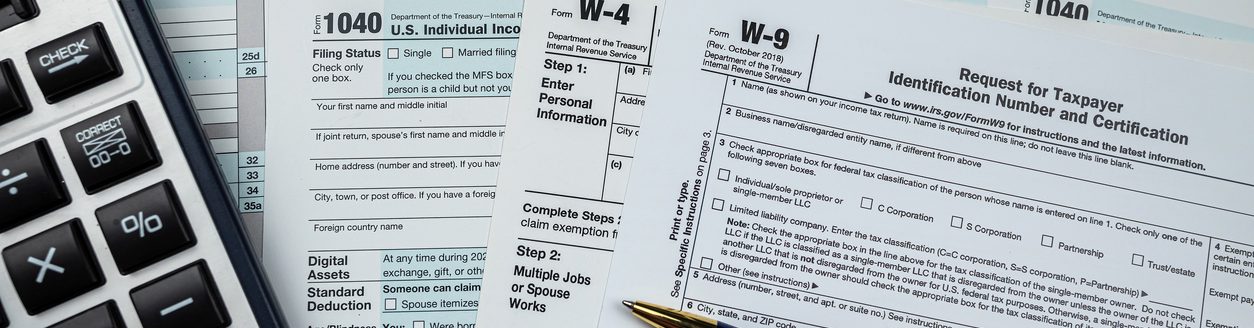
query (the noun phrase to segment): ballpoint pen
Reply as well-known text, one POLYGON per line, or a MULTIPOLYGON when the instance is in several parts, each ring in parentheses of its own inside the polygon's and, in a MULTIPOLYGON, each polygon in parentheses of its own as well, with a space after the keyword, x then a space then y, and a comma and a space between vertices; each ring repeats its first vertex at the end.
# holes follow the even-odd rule
POLYGON ((636 301, 622 301, 623 305, 631 309, 632 314, 649 324, 651 326, 657 328, 735 328, 734 326, 701 316, 646 302, 636 301))

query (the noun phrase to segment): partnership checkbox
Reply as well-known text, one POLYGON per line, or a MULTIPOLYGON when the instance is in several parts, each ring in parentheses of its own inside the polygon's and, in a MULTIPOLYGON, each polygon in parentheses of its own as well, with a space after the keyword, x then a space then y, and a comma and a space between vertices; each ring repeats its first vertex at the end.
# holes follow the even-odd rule
POLYGON ((964 218, 962 217, 956 216, 952 216, 951 219, 950 226, 954 228, 962 228, 964 224, 964 218))
POLYGON ((394 298, 388 298, 384 300, 384 310, 396 310, 397 308, 397 300, 394 298))
POLYGON ((1138 254, 1133 254, 1132 259, 1132 264, 1136 266, 1144 266, 1144 262, 1145 260, 1144 255, 1138 254))
POLYGON ((450 47, 443 47, 442 50, 442 57, 445 58, 453 58, 454 56, 454 48, 450 47))
POLYGON ((714 198, 712 202, 712 206, 711 208, 718 211, 723 211, 725 203, 724 199, 714 198))
POLYGON ((729 181, 730 179, 730 174, 731 174, 730 170, 724 169, 719 169, 718 178, 720 180, 725 181, 729 181))
POLYGON ((713 266, 713 262, 711 258, 706 257, 702 257, 700 261, 700 268, 707 270, 711 270, 713 266))
POLYGON ((1054 247, 1054 237, 1049 235, 1042 235, 1041 242, 1041 246, 1053 248, 1051 247, 1054 247))
POLYGON ((862 197, 860 205, 862 209, 872 209, 873 205, 873 199, 868 197, 862 197))
POLYGON ((399 49, 397 48, 388 48, 387 51, 387 58, 390 59, 399 59, 399 49))

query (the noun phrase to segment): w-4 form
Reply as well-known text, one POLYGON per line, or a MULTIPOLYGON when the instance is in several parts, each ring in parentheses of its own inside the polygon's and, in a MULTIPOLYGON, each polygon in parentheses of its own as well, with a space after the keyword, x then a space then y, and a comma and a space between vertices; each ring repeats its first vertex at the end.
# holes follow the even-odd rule
MULTIPOLYGON (((650 105, 636 157, 600 324, 611 328, 639 326, 617 301, 641 299, 705 314, 741 327, 1023 327, 1233 327, 1254 325, 1254 190, 1254 140, 1249 131, 1252 71, 1123 46, 1114 43, 901 1, 776 1, 767 6, 748 1, 697 0, 672 2, 663 21, 649 97, 650 105)), ((1211 39, 1166 39, 1177 47, 1210 47, 1211 39)))

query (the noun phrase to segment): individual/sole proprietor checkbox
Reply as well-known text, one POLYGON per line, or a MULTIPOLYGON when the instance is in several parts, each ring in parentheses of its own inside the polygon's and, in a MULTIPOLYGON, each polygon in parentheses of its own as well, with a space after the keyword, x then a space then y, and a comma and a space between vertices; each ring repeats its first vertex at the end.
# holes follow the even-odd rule
POLYGON ((425 321, 413 321, 413 325, 412 328, 426 328, 425 321))
POLYGON ((442 57, 445 58, 453 58, 454 56, 454 48, 450 47, 443 47, 442 50, 442 57))
POLYGON ((962 217, 956 216, 952 216, 950 226, 954 228, 962 228, 964 224, 964 218, 962 217))
POLYGON ((399 59, 399 49, 397 48, 388 48, 387 51, 387 58, 390 59, 399 59))
POLYGON ((712 206, 711 208, 718 211, 723 211, 724 209, 725 203, 724 199, 714 198, 712 202, 712 206))
POLYGON ((1144 262, 1145 260, 1143 255, 1139 254, 1133 254, 1132 257, 1132 264, 1136 266, 1144 266, 1144 262))
POLYGON ((718 178, 720 180, 725 181, 729 181, 730 179, 730 174, 731 174, 730 170, 724 169, 719 169, 718 178))
POLYGON ((873 205, 873 199, 868 197, 862 197, 860 205, 862 209, 872 209, 873 205))
POLYGON ((1041 246, 1053 248, 1051 247, 1054 247, 1054 237, 1049 235, 1042 235, 1041 242, 1041 246))
POLYGON ((394 298, 388 298, 384 300, 384 310, 396 310, 397 308, 397 300, 394 298))
POLYGON ((711 258, 707 257, 702 257, 699 264, 700 264, 699 267, 706 270, 711 270, 713 266, 713 262, 711 258))

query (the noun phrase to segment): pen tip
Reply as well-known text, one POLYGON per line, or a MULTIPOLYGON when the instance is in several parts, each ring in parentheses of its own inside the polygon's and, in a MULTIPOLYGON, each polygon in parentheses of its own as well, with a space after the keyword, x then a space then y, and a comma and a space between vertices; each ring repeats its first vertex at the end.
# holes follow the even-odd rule
POLYGON ((633 308, 634 307, 634 303, 633 302, 624 300, 622 303, 623 305, 629 308, 633 308))

